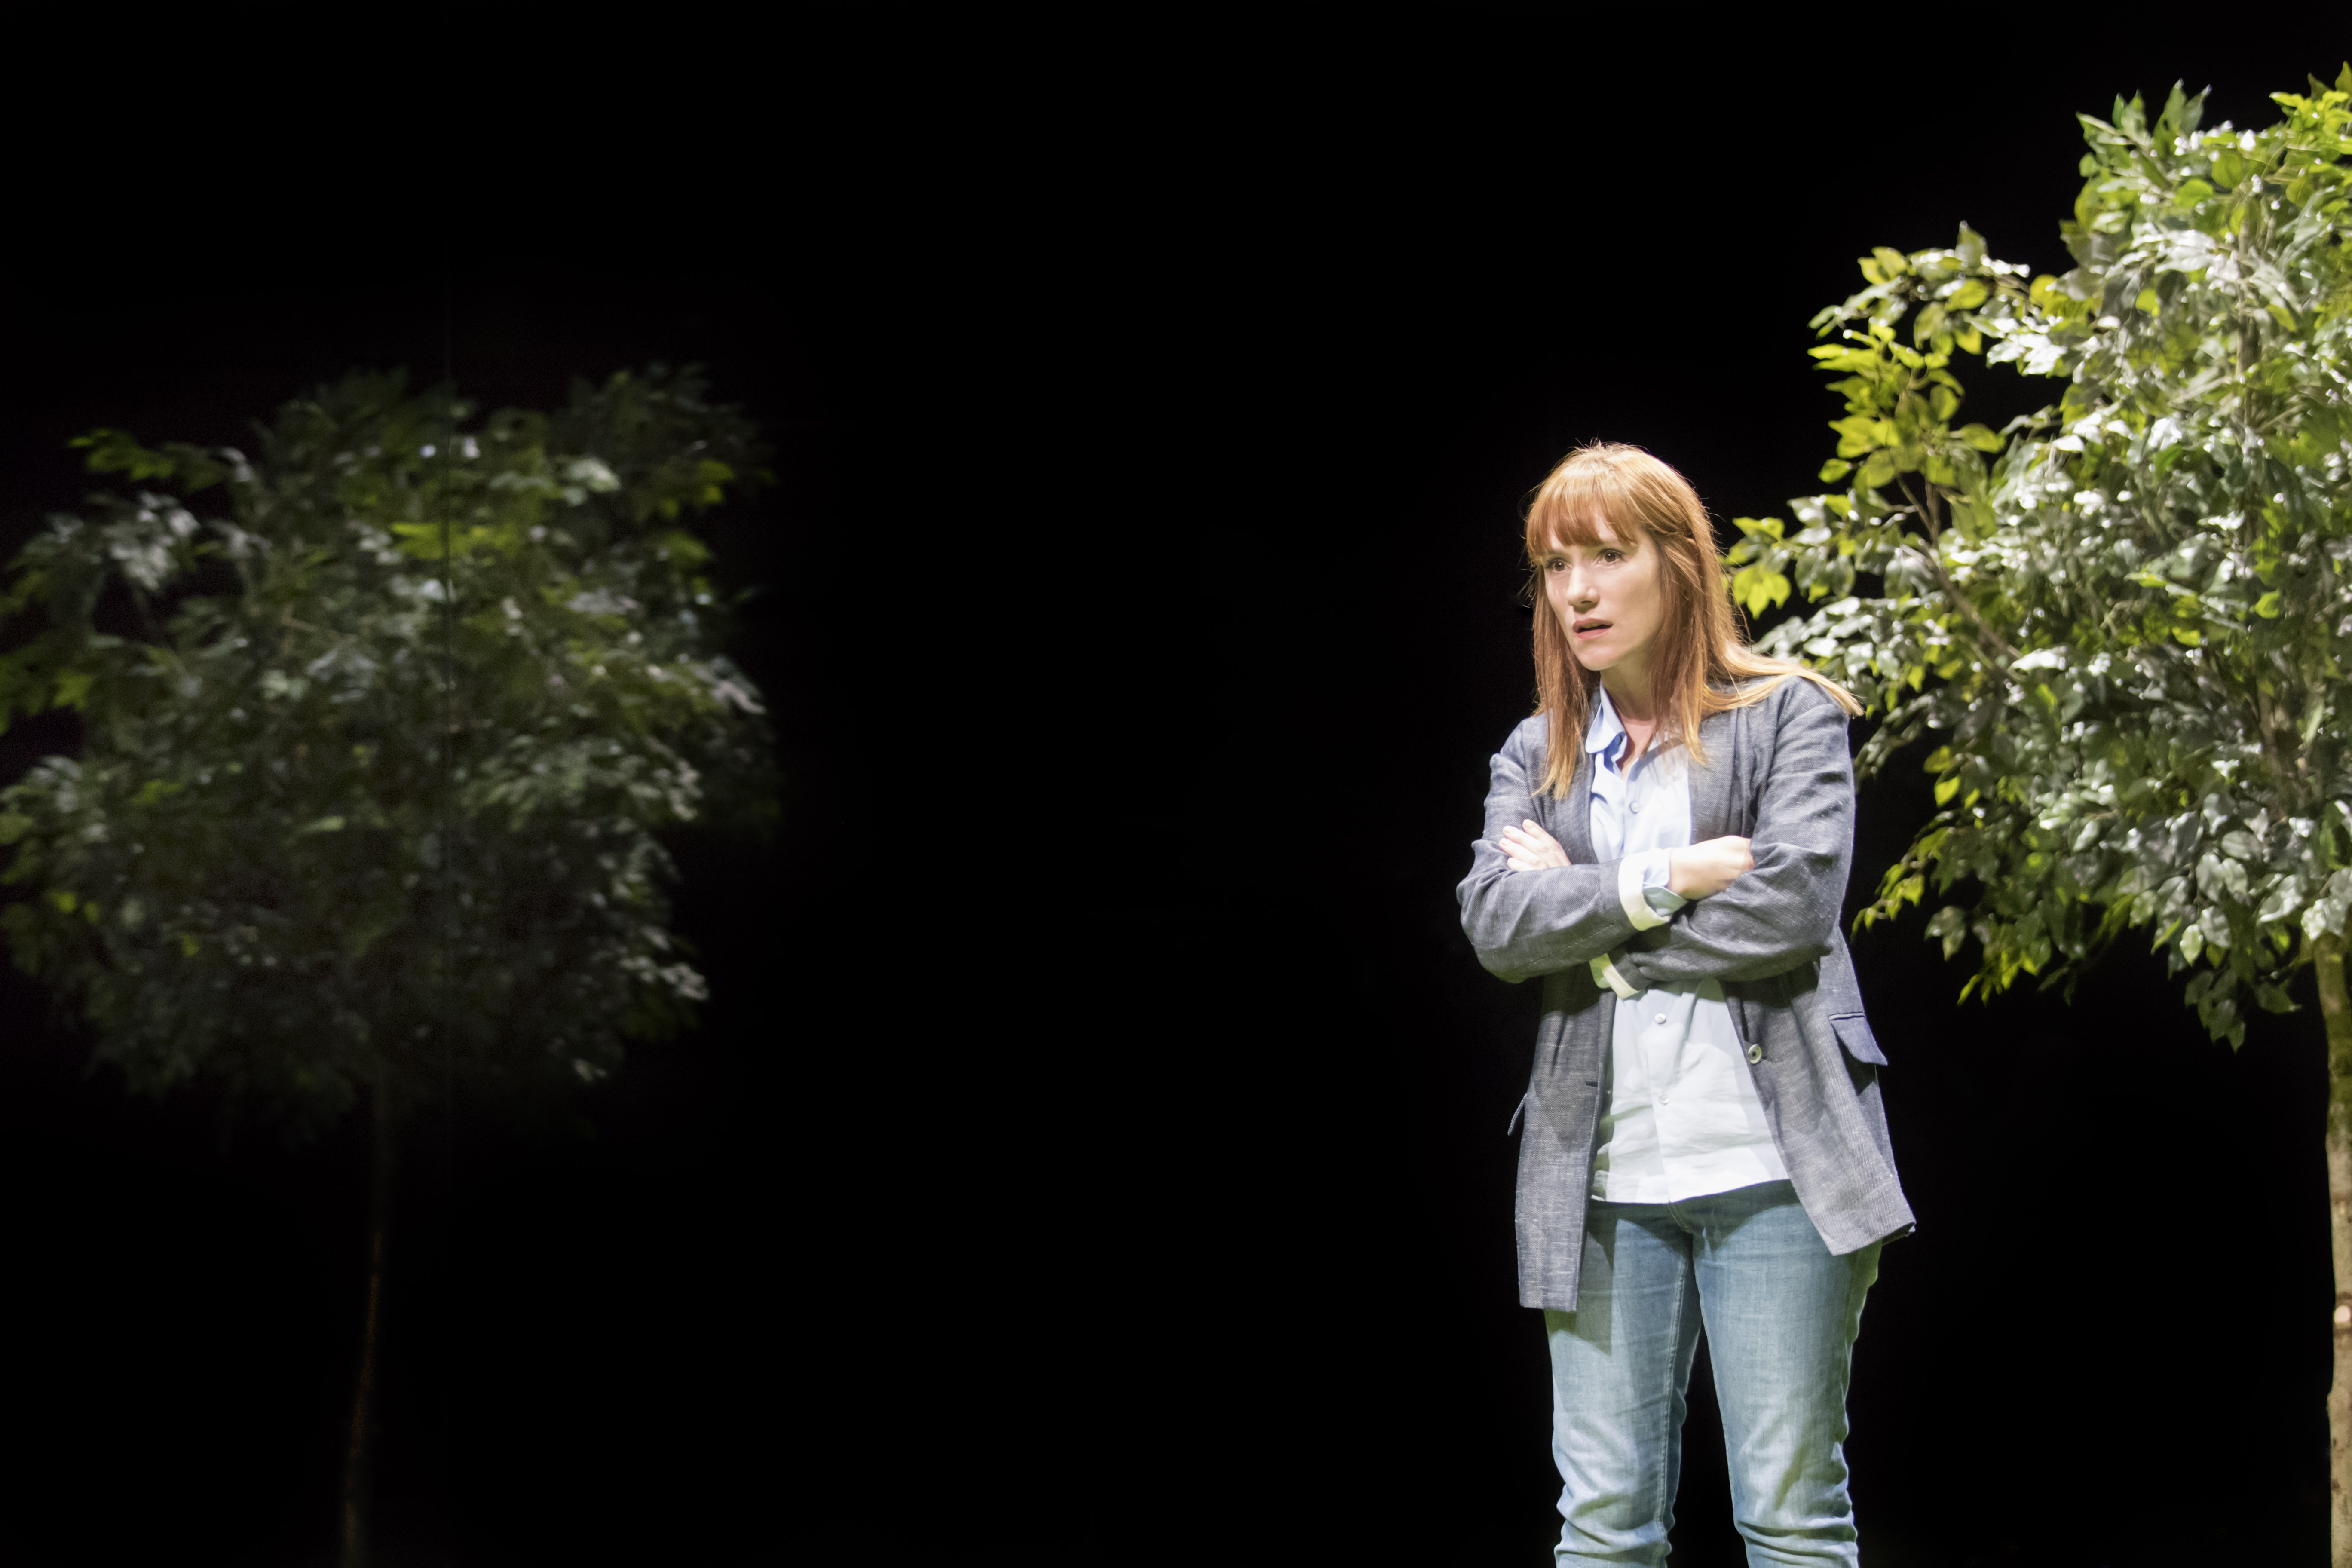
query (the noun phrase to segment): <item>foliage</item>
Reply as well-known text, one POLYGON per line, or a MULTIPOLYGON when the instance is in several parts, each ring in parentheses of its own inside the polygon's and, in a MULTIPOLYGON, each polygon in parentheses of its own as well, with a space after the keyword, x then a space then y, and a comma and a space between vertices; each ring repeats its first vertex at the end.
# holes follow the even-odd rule
POLYGON ((1885 878, 1864 923, 1972 882, 1974 900, 1946 903, 1928 922, 1949 957, 1974 935, 1982 953, 1969 989, 1992 994, 2028 975, 2064 983, 2127 927, 2149 927, 2211 1034, 2242 1043, 2244 1003, 2288 1009, 2287 981, 2318 938, 2340 936, 2352 899, 2352 697, 2345 674, 2352 660, 2352 67, 2332 89, 2274 96, 2285 117, 2265 131, 2200 130, 2201 100, 2175 89, 2152 125, 2137 98, 2084 123, 2086 181, 2063 234, 2076 268, 2027 283, 1964 227, 1954 249, 1876 253, 1861 264, 1870 286, 1814 321, 1841 339, 1812 350, 1848 400, 1837 454, 1821 476, 1846 489, 1791 502, 1796 521, 1738 519, 1734 589, 1753 614, 1800 588, 1821 605, 1761 639, 1847 680, 1883 720, 1859 761, 1866 772, 1931 733, 1936 814, 1885 878), (1984 359, 2069 383, 2057 405, 2001 432, 1950 424, 1961 399, 1950 356, 1981 350, 1984 359))
POLYGON ((340 1116, 363 1087, 406 1103, 450 1067, 478 1079, 591 1081, 613 1069, 627 1038, 657 1036, 687 1020, 705 984, 669 932, 660 830, 714 811, 740 818, 771 798, 766 727, 753 687, 719 651, 729 622, 690 521, 760 474, 755 433, 733 409, 708 405, 696 374, 657 373, 576 386, 560 413, 502 411, 479 420, 446 390, 410 396, 400 376, 356 375, 284 406, 251 459, 233 448, 143 447, 120 431, 83 437, 90 468, 140 487, 57 517, 15 558, 0 608, 16 637, 0 665, 0 726, 51 707, 79 712, 80 755, 47 757, 0 795, 0 841, 16 846, 5 878, 31 893, 1 912, 18 964, 69 998, 134 1087, 155 1092, 198 1073, 219 1075, 237 1102, 310 1131, 340 1116))

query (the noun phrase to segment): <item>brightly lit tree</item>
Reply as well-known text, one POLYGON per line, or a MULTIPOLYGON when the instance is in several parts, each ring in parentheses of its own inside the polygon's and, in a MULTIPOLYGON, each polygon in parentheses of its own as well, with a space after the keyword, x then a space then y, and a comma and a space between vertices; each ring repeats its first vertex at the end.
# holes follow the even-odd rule
MULTIPOLYGON (((1815 319, 1827 342, 1813 351, 1848 402, 1822 480, 1843 488, 1793 502, 1794 521, 1738 519, 1735 590, 1754 613, 1801 591, 1820 605, 1761 639, 1846 680, 1881 721, 1859 760, 1866 773, 1914 742, 1928 741, 1937 810, 1885 879, 1865 922, 1938 894, 1928 929, 1952 957, 1975 940, 1977 972, 1965 989, 1993 994, 2027 977, 2061 985, 2126 931, 2148 931, 2213 1036, 2242 1044, 2246 1006, 2289 1012, 2296 972, 2310 965, 2328 1039, 2331 1100, 2326 1142, 2332 1192, 2352 1192, 2352 1009, 2344 977, 2352 850, 2352 252, 2347 251, 2352 68, 2333 89, 2275 97, 2285 116, 2266 130, 2200 129, 2201 100, 2175 91, 2152 123, 2137 98, 2085 125, 2084 185, 2063 233, 2076 268, 2029 282, 1965 228, 1951 250, 1878 251, 1862 263, 1868 288, 1815 319), (2067 384, 2055 405, 2001 432, 1959 425, 1953 355, 1977 353, 2067 384)), ((2334 1562, 2352 1568, 2352 1201, 2335 1203, 2334 1562)))

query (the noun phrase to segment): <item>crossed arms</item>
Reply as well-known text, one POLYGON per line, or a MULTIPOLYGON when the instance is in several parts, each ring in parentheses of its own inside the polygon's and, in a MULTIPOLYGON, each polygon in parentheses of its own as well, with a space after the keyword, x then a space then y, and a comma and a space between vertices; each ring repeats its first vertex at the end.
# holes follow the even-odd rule
POLYGON ((1523 723, 1493 760, 1484 835, 1474 844, 1474 865, 1457 889, 1465 931, 1489 972, 1513 983, 1579 966, 1614 953, 1619 973, 1637 989, 1761 978, 1819 959, 1832 948, 1851 861, 1853 794, 1844 713, 1811 683, 1792 679, 1749 711, 1748 738, 1767 747, 1750 836, 1694 845, 1670 860, 1669 888, 1693 901, 1628 951, 1620 952, 1654 920, 1628 906, 1621 861, 1572 866, 1557 842, 1537 826, 1533 787, 1544 763, 1541 721, 1523 723))

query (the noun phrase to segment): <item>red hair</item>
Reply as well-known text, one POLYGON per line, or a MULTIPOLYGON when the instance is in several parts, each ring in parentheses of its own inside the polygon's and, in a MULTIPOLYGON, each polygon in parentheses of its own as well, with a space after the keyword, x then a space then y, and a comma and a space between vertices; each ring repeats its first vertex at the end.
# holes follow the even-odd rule
POLYGON ((1705 763, 1699 724, 1708 715, 1759 702, 1790 678, 1805 679, 1821 687, 1850 714, 1859 714, 1861 705, 1839 684, 1803 665, 1758 655, 1748 647, 1704 506, 1689 482, 1675 469, 1636 447, 1602 441, 1580 447, 1562 459, 1536 491, 1526 516, 1526 550, 1535 585, 1534 652, 1539 711, 1548 719, 1550 739, 1543 789, 1563 795, 1574 774, 1583 736, 1601 677, 1582 668, 1543 591, 1543 562, 1566 545, 1598 545, 1603 520, 1617 539, 1651 545, 1657 554, 1663 610, 1651 657, 1654 703, 1663 719, 1662 736, 1687 744, 1694 763, 1705 763))

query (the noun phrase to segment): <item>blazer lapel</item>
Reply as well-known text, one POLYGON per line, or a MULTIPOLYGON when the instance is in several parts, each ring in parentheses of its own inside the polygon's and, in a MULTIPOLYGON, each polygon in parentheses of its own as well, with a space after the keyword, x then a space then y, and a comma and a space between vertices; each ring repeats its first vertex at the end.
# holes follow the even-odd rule
POLYGON ((1549 828, 1563 847, 1571 865, 1591 864, 1598 858, 1592 846, 1590 825, 1593 754, 1584 749, 1584 737, 1580 732, 1572 741, 1577 748, 1577 762, 1573 779, 1564 797, 1545 802, 1551 820, 1549 828))
POLYGON ((1748 830, 1733 819, 1735 761, 1742 727, 1738 721, 1746 710, 1733 710, 1708 717, 1701 726, 1707 754, 1706 765, 1691 765, 1687 773, 1692 814, 1692 838, 1694 843, 1748 830))

